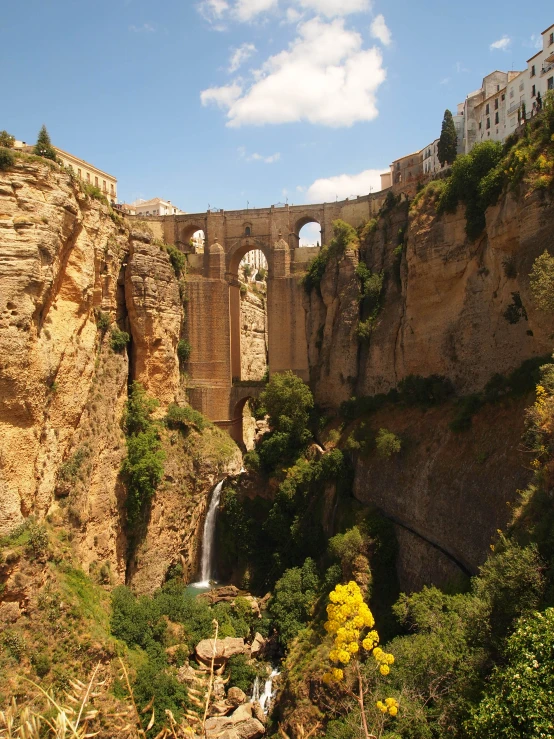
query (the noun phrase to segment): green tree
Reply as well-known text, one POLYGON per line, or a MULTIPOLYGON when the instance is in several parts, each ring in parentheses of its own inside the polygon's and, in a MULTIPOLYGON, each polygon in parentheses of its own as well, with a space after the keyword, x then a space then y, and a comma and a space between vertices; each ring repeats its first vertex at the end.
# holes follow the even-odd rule
POLYGON ((5 129, 0 132, 0 146, 7 148, 13 148, 15 143, 15 137, 7 132, 5 129))
POLYGON ((400 452, 401 448, 401 440, 392 432, 384 428, 380 428, 376 438, 376 444, 378 455, 388 458, 393 454, 400 452))
POLYGON ((554 258, 546 250, 534 261, 530 276, 530 284, 533 297, 540 310, 547 311, 554 311, 554 258))
POLYGON ((295 637, 308 620, 315 602, 320 584, 315 563, 311 558, 307 558, 302 567, 296 567, 286 570, 282 577, 277 581, 268 609, 279 634, 279 639, 284 648, 295 637))
POLYGON ((505 652, 506 664, 495 670, 484 697, 466 725, 471 736, 487 737, 491 739, 518 739, 522 737, 552 737, 554 722, 554 671, 552 667, 552 656, 554 652, 554 609, 550 608, 545 611, 522 619, 508 640, 505 652))
POLYGON ((54 161, 58 158, 55 150, 51 143, 50 137, 45 126, 43 124, 38 135, 37 142, 34 148, 34 153, 39 156, 50 159, 54 161))
POLYGON ((314 404, 312 393, 307 385, 296 375, 289 370, 283 373, 274 374, 260 396, 260 404, 269 415, 272 428, 276 431, 288 434, 291 439, 298 440, 304 439, 310 412, 314 404))
POLYGON ((447 109, 444 114, 438 146, 438 157, 442 167, 447 164, 452 164, 456 158, 457 154, 457 135, 451 111, 447 109))

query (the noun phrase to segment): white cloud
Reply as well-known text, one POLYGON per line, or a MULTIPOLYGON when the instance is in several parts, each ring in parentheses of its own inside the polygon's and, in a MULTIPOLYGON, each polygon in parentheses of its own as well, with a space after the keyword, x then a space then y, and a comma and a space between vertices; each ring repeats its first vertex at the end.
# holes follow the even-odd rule
POLYGON ((260 155, 259 153, 253 153, 247 156, 246 148, 242 146, 238 148, 238 152, 241 158, 243 158, 248 162, 262 162, 267 164, 271 164, 277 162, 281 156, 280 152, 277 152, 271 155, 267 156, 260 155))
POLYGON ((446 85, 450 82, 450 78, 449 77, 445 77, 447 78, 443 78, 440 82, 440 85, 446 85))
POLYGON ((354 175, 344 174, 334 176, 327 178, 321 178, 316 180, 308 187, 306 195, 306 202, 311 203, 333 202, 338 197, 339 200, 348 198, 352 196, 363 195, 381 190, 381 185, 380 174, 389 170, 385 168, 381 169, 369 169, 354 175))
POLYGON ((378 39, 384 46, 389 46, 392 40, 392 36, 390 31, 385 22, 384 16, 381 14, 376 16, 372 22, 370 28, 371 37, 378 39))
POLYGON ((511 38, 506 35, 505 34, 502 38, 494 42, 490 46, 490 51, 498 50, 507 51, 511 43, 511 38))
POLYGON ((314 18, 298 26, 298 36, 287 49, 269 58, 254 75, 254 81, 246 90, 236 83, 220 88, 211 88, 200 93, 203 105, 213 102, 227 110, 228 126, 237 127, 247 124, 256 125, 297 122, 302 120, 333 127, 348 126, 360 121, 370 121, 378 115, 375 95, 386 76, 380 51, 376 48, 362 49, 362 36, 357 32, 345 29, 342 18, 327 22, 314 18))
POLYGON ((235 5, 233 8, 233 14, 240 22, 248 22, 254 19, 258 15, 273 9, 277 7, 278 0, 237 0, 235 5))
POLYGON ((543 45, 542 36, 537 34, 532 34, 530 38, 530 46, 531 46, 536 49, 542 49, 543 45))
POLYGON ((230 59, 230 63, 228 69, 229 73, 233 73, 237 71, 241 65, 251 57, 256 51, 255 45, 250 43, 244 43, 238 48, 234 49, 230 59))
POLYGON ((291 23, 296 23, 303 17, 301 13, 297 10, 295 8, 289 7, 286 12, 286 22, 291 23))
POLYGON ((221 20, 229 8, 229 3, 225 0, 201 0, 196 7, 204 19, 211 23, 221 20))
POLYGON ((142 26, 138 26, 132 25, 129 28, 130 31, 137 33, 144 33, 142 32, 150 33, 155 32, 155 27, 148 23, 144 23, 142 26))
POLYGON ((371 7, 371 0, 297 0, 302 8, 308 10, 312 10, 318 14, 330 17, 342 16, 354 13, 367 12, 371 7))
POLYGON ((228 108, 242 95, 242 88, 238 83, 234 82, 229 85, 219 87, 209 88, 201 92, 201 101, 202 105, 206 105, 210 103, 214 103, 221 108, 228 108))

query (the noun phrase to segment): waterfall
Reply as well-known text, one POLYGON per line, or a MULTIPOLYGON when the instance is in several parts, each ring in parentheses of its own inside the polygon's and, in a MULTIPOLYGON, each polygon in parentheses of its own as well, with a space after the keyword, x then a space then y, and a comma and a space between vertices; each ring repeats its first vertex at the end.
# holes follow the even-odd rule
POLYGON ((273 669, 271 673, 264 683, 264 688, 263 692, 260 692, 261 682, 260 678, 256 677, 254 684, 251 698, 251 702, 258 701, 265 715, 267 715, 269 711, 271 702, 274 696, 274 692, 272 686, 274 678, 280 674, 277 669, 273 669))
POLYGON ((224 479, 214 487, 204 525, 202 545, 201 568, 200 582, 194 583, 195 587, 202 588, 206 588, 210 587, 210 580, 214 580, 214 553, 215 529, 218 510, 224 479))

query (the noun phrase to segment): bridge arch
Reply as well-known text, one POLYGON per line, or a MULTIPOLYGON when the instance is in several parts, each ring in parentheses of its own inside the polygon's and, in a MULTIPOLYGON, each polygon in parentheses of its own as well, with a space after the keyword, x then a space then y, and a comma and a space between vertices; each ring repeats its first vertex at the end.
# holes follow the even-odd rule
POLYGON ((291 236, 292 236, 292 248, 298 248, 300 245, 300 233, 304 227, 310 224, 318 224, 321 233, 320 242, 321 245, 323 242, 323 218, 319 218, 312 214, 306 214, 296 220, 291 236))
POLYGON ((194 234, 198 231, 202 231, 204 235, 204 239, 206 239, 206 224, 199 219, 198 221, 182 224, 177 232, 176 245, 180 247, 185 251, 189 251, 189 243, 194 234))

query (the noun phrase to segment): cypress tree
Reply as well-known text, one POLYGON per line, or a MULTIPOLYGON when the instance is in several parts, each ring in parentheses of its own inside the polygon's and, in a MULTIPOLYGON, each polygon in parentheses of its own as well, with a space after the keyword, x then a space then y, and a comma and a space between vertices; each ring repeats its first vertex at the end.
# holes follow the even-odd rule
POLYGON ((452 164, 456 158, 457 154, 457 135, 451 111, 447 109, 444 114, 442 125, 441 133, 438 145, 438 157, 442 167, 445 163, 452 164))
POLYGON ((40 130, 34 150, 35 154, 55 161, 57 158, 56 152, 51 143, 51 141, 45 125, 43 125, 40 130))

